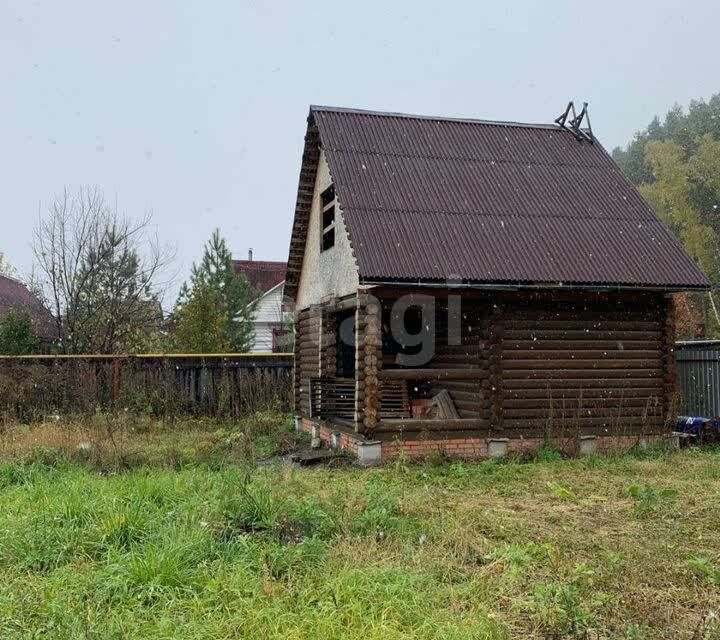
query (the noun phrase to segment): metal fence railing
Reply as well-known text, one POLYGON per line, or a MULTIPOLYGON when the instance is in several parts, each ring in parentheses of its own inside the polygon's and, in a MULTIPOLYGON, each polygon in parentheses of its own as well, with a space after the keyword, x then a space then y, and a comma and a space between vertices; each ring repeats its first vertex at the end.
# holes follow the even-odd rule
POLYGON ((676 344, 675 352, 676 370, 676 386, 679 398, 678 415, 713 417, 720 416, 720 340, 709 340, 707 341, 696 341, 680 342, 676 344))

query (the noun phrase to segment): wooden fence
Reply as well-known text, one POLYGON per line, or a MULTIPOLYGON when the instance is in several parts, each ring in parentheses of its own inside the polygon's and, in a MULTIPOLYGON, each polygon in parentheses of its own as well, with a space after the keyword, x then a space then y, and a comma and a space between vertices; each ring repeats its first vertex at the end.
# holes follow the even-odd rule
POLYGON ((292 399, 292 354, 256 353, 250 354, 168 354, 49 356, 0 356, 0 411, 5 418, 35 420, 54 414, 82 414, 105 410, 141 411, 168 418, 184 415, 209 416, 233 419, 259 410, 270 409, 289 410, 292 399))

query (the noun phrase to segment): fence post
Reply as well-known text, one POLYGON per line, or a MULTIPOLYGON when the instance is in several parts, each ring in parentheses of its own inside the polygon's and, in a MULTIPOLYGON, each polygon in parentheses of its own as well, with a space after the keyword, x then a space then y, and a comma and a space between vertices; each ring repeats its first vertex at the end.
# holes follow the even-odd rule
POLYGON ((112 389, 112 400, 114 405, 119 401, 120 393, 120 362, 119 358, 115 358, 113 362, 112 389))

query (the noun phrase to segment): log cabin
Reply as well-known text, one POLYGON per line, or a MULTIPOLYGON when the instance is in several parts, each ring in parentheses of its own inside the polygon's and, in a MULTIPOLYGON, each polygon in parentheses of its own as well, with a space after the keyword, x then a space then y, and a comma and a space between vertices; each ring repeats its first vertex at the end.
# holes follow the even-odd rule
POLYGON ((525 451, 548 441, 577 453, 633 445, 668 435, 674 400, 673 340, 673 293, 706 289, 709 282, 579 118, 540 125, 398 114, 312 106, 308 116, 286 278, 286 296, 295 313, 295 423, 329 445, 348 449, 368 463, 398 455, 423 456, 436 452, 455 457, 483 457, 525 451))

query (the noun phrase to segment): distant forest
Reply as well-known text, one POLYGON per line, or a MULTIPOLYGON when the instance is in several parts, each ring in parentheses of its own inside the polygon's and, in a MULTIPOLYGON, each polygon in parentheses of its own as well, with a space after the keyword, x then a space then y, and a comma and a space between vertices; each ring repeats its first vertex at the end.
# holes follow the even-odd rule
MULTIPOLYGON (((612 155, 627 177, 633 182, 663 220, 683 243, 687 251, 711 280, 714 292, 720 282, 720 261, 718 240, 720 232, 720 92, 707 101, 693 100, 686 111, 677 104, 662 119, 656 116, 648 126, 637 133, 627 147, 614 149, 612 155)), ((696 334, 717 337, 720 333, 720 318, 717 293, 706 296, 690 296, 682 300, 687 316, 683 321, 696 325, 700 323, 704 325, 702 330, 682 325, 680 333, 687 337, 696 334)))

